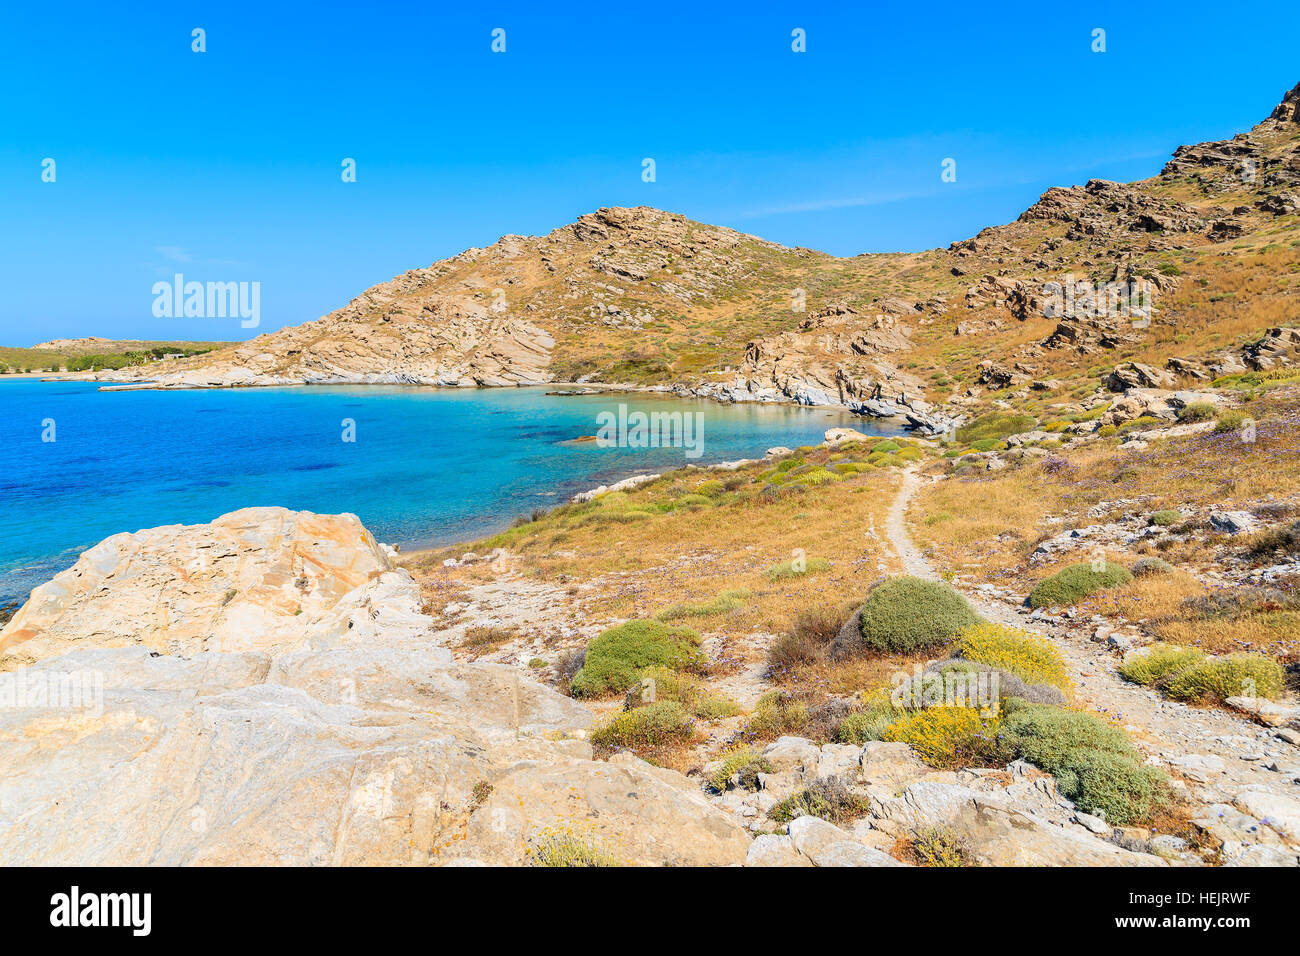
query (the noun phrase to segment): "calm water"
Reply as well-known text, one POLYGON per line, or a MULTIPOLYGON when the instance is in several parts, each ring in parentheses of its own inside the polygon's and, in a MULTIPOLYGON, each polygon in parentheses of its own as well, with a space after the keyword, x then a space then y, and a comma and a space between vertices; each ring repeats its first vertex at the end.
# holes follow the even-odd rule
MULTIPOLYGON (((703 454, 695 464, 757 456, 770 446, 819 443, 826 428, 838 425, 863 427, 863 419, 836 410, 739 406, 652 396, 546 396, 544 388, 467 390, 367 386, 195 391, 100 392, 95 385, 0 379, 0 444, 10 455, 0 479, 0 600, 24 599, 31 588, 72 564, 82 550, 111 534, 164 524, 205 522, 237 508, 269 504, 324 513, 355 512, 379 540, 410 547, 466 540, 499 530, 520 514, 561 503, 577 491, 627 476, 686 464, 683 449, 603 448, 570 440, 597 432, 597 414, 624 402, 633 410, 703 412, 703 454), (342 441, 343 419, 354 419, 356 442, 342 441), (43 420, 54 419, 55 442, 42 442, 43 420)), ((888 435, 898 429, 877 421, 870 430, 888 435)))

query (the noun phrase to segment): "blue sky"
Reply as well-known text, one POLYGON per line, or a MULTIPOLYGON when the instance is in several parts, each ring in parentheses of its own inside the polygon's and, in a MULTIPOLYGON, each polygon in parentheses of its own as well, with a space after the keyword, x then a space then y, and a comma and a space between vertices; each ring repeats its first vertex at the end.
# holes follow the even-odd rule
POLYGON ((602 205, 652 205, 775 240, 845 254, 938 247, 1014 217, 1050 185, 1152 176, 1180 143, 1223 138, 1257 123, 1300 77, 1294 50, 1300 4, 1278 4, 1245 17, 1196 0, 1135 11, 1131 4, 1004 5, 893 3, 481 4, 223 3, 9 5, 0 44, 0 345, 88 334, 139 338, 234 339, 317 318, 380 280, 512 233, 542 234, 602 205), (260 281, 262 325, 250 331, 232 319, 154 318, 152 284, 179 271, 190 281, 260 281), (506 29, 506 53, 491 53, 491 30, 506 29), (791 52, 792 29, 806 30, 807 53, 791 52), (956 159, 957 182, 941 182, 941 162, 956 159), (1106 29, 1106 53, 1092 53, 1092 30, 1106 29), (357 182, 340 181, 345 157, 357 162, 357 182), (206 53, 190 51, 195 27, 206 30, 206 53), (56 182, 40 181, 45 157, 55 159, 56 182), (657 182, 640 178, 645 157, 655 158, 657 182))

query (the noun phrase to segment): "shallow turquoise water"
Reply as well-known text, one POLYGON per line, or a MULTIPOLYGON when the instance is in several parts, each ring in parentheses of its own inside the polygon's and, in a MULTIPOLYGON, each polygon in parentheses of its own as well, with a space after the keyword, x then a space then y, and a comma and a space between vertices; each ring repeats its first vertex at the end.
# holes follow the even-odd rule
MULTIPOLYGON (((547 396, 544 388, 474 390, 368 386, 228 390, 101 392, 85 383, 0 380, 0 443, 10 456, 0 481, 0 601, 23 599, 31 588, 73 563, 80 552, 110 534, 164 524, 204 522, 243 506, 274 505, 325 513, 356 512, 378 539, 410 548, 470 539, 504 528, 515 516, 563 502, 575 492, 637 473, 760 455, 770 446, 814 444, 832 426, 867 427, 861 418, 838 410, 747 406, 653 396, 547 396), (631 410, 702 414, 702 454, 696 459, 677 448, 597 447, 571 439, 597 433, 600 412, 616 412, 621 402, 631 410), (344 418, 355 421, 355 442, 343 442, 344 418), (54 442, 42 441, 45 419, 54 420, 54 442)), ((885 422, 870 422, 872 432, 892 435, 900 429, 885 422)))

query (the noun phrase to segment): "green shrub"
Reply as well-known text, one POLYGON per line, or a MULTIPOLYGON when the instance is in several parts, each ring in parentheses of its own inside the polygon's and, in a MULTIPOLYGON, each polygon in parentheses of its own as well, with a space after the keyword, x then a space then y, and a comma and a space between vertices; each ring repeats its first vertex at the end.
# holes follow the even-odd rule
POLYGON ((1155 416, 1145 415, 1130 420, 1119 426, 1119 432, 1124 433, 1136 430, 1141 430, 1166 424, 1165 420, 1155 416))
POLYGON ((1208 402, 1193 402, 1180 409, 1177 413, 1178 420, 1184 422, 1199 422, 1214 419, 1218 413, 1218 409, 1215 404, 1208 402))
POLYGON ((676 670, 703 666, 703 656, 699 649, 699 635, 687 627, 667 625, 657 621, 633 620, 606 630, 589 643, 584 664, 572 680, 571 689, 577 696, 593 696, 610 692, 623 692, 638 681, 640 672, 649 666, 660 665, 676 670))
POLYGON ((742 589, 724 591, 708 601, 697 603, 684 603, 671 606, 654 614, 657 620, 668 621, 691 617, 703 617, 720 615, 739 609, 751 595, 749 591, 742 589))
POLYGON ((1239 410, 1228 410, 1220 413, 1217 418, 1214 430, 1217 433, 1228 433, 1241 429, 1247 420, 1247 416, 1239 410))
POLYGON ((860 745, 872 741, 883 740, 886 729, 904 716, 902 711, 892 706, 887 701, 873 704, 844 718, 837 730, 836 737, 840 742, 860 745))
POLYGON ((856 618, 856 628, 851 624, 842 629, 835 642, 834 656, 841 657, 868 650, 904 653, 946 643, 963 630, 978 623, 980 619, 963 596, 944 583, 905 576, 885 580, 873 588, 856 618))
POLYGON ((809 723, 809 715, 807 707, 804 703, 795 701, 778 689, 767 692, 757 702, 754 712, 744 730, 745 735, 754 739, 768 740, 796 732, 804 728, 809 723))
POLYGON ((1271 698, 1281 693, 1284 682, 1284 671, 1277 661, 1261 654, 1244 652, 1205 660, 1171 676, 1163 688, 1165 695, 1175 700, 1203 702, 1224 700, 1232 696, 1257 696, 1271 698))
POLYGON ((774 771, 768 760, 752 747, 742 746, 723 755, 718 765, 710 774, 707 783, 714 792, 722 793, 729 787, 733 776, 739 775, 738 785, 741 789, 756 790, 758 784, 757 777, 758 773, 770 773, 774 771))
POLYGON ((589 740, 597 746, 653 746, 689 740, 694 733, 694 721, 684 707, 676 701, 662 701, 619 713, 607 723, 591 732, 589 740))
POLYGON ((640 672, 636 683, 627 690, 624 707, 629 710, 662 701, 677 701, 694 716, 709 720, 714 720, 735 715, 740 712, 739 705, 727 698, 710 694, 702 680, 691 675, 678 672, 662 666, 655 666, 640 672))
POLYGON ((1149 556, 1137 559, 1129 570, 1134 577, 1144 577, 1171 573, 1175 570, 1172 565, 1160 558, 1149 556))
POLYGON ((717 480, 707 480, 697 487, 696 493, 709 498, 716 498, 722 494, 724 490, 724 486, 722 482, 717 480))
POLYGON ((1143 758, 1121 730, 1089 714, 1042 705, 1026 704, 1008 708, 1000 733, 1005 754, 1026 760, 1056 777, 1059 791, 1087 813, 1102 814, 1108 823, 1123 826, 1145 818, 1167 799, 1167 780, 1162 772, 1143 763, 1143 758))
POLYGON ((988 438, 986 439, 979 439, 970 443, 970 447, 975 451, 980 452, 986 452, 1004 449, 1006 446, 1004 442, 995 438, 988 438))
POLYGON ((778 823, 787 823, 801 816, 810 815, 838 824, 846 823, 868 812, 869 804, 867 800, 855 794, 835 777, 827 777, 815 781, 793 795, 777 803, 768 813, 769 818, 778 823))
POLYGON ((738 715, 742 712, 742 708, 734 701, 724 696, 708 694, 701 698, 695 703, 694 712, 697 717, 709 721, 715 721, 738 715))
POLYGON ((771 566, 764 571, 764 576, 771 581, 779 581, 827 570, 831 567, 831 563, 823 558, 807 558, 788 561, 771 566), (797 563, 802 565, 802 571, 796 568, 797 563))
POLYGON ((696 494, 692 493, 681 496, 675 499, 675 505, 678 509, 691 510, 698 510, 704 507, 708 507, 716 504, 714 499, 701 494, 696 494))
POLYGON ((1168 779, 1162 771, 1143 762, 1139 755, 1135 757, 1106 752, 1093 752, 1057 777, 1059 788, 1086 812, 1102 815, 1107 822, 1122 826, 1145 819, 1169 800, 1168 779))
POLYGON ((1143 653, 1130 655, 1120 666, 1119 671, 1127 680, 1144 685, 1151 685, 1198 663, 1205 659, 1204 653, 1194 648, 1163 644, 1156 644, 1143 653))
POLYGON ((879 442, 874 445, 870 449, 872 453, 881 453, 881 454, 898 451, 902 446, 896 442, 887 439, 879 442))
POLYGON ((841 476, 818 465, 795 479, 795 483, 811 487, 815 487, 836 482, 842 480, 841 476))
POLYGON ((1036 608, 1073 604, 1098 591, 1126 584, 1133 580, 1130 572, 1120 565, 1107 560, 1100 571, 1094 569, 1091 563, 1080 563, 1071 565, 1038 583, 1029 596, 1029 606, 1036 608))
POLYGON ((1036 419, 1029 415, 1000 411, 994 411, 981 416, 970 423, 958 429, 956 435, 958 441, 967 445, 982 439, 1001 439, 1010 435, 1030 431, 1036 423, 1036 419))
POLYGON ((1166 527, 1180 523, 1182 520, 1182 513, 1173 509, 1164 509, 1155 512, 1150 515, 1150 523, 1155 526, 1166 527))

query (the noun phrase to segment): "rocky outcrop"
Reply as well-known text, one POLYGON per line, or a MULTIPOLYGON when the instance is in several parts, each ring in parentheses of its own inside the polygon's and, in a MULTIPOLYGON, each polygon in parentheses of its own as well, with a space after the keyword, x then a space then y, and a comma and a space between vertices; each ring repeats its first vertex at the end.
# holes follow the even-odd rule
POLYGON ((1247 368, 1255 370, 1268 370, 1285 366, 1292 366, 1300 363, 1300 327, 1280 327, 1269 329, 1260 340, 1245 347, 1242 354, 1242 360, 1247 368))
POLYGON ((750 839, 684 778, 630 757, 598 762, 584 738, 591 713, 508 665, 456 663, 421 608, 419 588, 407 572, 396 568, 355 518, 250 508, 201 526, 161 528, 107 539, 38 593, 5 629, 0 718, 0 865, 374 865, 464 862, 527 864, 546 830, 572 830, 627 863, 684 865, 738 863, 744 859, 750 839))
POLYGON ((1168 388, 1175 383, 1174 376, 1168 372, 1141 363, 1127 362, 1118 366, 1107 375, 1104 383, 1108 389, 1114 392, 1122 392, 1132 388, 1168 388))
POLYGON ((1115 239, 1126 233, 1201 233, 1209 225, 1193 206, 1157 198, 1125 184, 1095 178, 1082 186, 1054 187, 1046 191, 1040 200, 1019 216, 1019 222, 1047 221, 1066 223, 1066 239, 1104 238, 1115 239))
POLYGON ((1148 417, 1175 420, 1182 408, 1195 403, 1201 403, 1220 406, 1224 400, 1214 392, 1194 391, 1173 391, 1155 388, 1131 388, 1109 406, 1097 422, 1099 427, 1110 425, 1117 426, 1138 418, 1148 417))
POLYGON ((992 307, 1008 310, 1015 318, 1022 320, 1044 314, 1047 307, 1047 299, 1043 293, 1042 284, 1020 279, 1010 279, 986 274, 979 283, 969 288, 965 294, 965 304, 968 309, 981 309, 992 307))
POLYGON ((354 515, 319 515, 276 508, 249 508, 227 514, 206 525, 173 525, 114 535, 83 553, 73 567, 37 588, 0 634, 0 670, 90 645, 98 647, 143 646, 162 653, 187 655, 204 651, 265 651, 286 646, 329 627, 348 629, 356 624, 336 621, 340 601, 359 589, 375 588, 393 569, 386 554, 354 515))
POLYGON ((526 319, 495 314, 474 299, 432 295, 415 308, 399 295, 402 279, 373 288, 344 309, 316 321, 258 337, 238 347, 201 356, 99 374, 98 379, 105 382, 148 382, 157 387, 187 388, 303 384, 413 384, 451 386, 489 386, 539 384, 552 380, 548 368, 554 338, 545 329, 526 319))
MULTIPOLYGON (((1262 193, 1253 203, 1253 208, 1272 215, 1290 215, 1300 209, 1300 143, 1296 139, 1298 90, 1291 89, 1269 117, 1249 131, 1227 140, 1179 147, 1161 172, 1162 180, 1178 179, 1194 183, 1207 195, 1239 193, 1243 187, 1262 193)), ((1209 229, 1208 236, 1213 241, 1221 241, 1244 233, 1250 224, 1235 216, 1250 212, 1251 205, 1233 209, 1234 218, 1219 218, 1209 229)))
POLYGON ((919 383, 901 372, 887 357, 908 351, 913 347, 906 327, 889 315, 864 316, 847 307, 837 305, 808 316, 797 329, 750 341, 746 347, 745 358, 737 373, 737 382, 745 383, 734 391, 756 395, 775 394, 806 404, 843 404, 878 395, 884 382, 897 382, 904 387, 919 388, 919 383))
POLYGON ((747 866, 899 866, 896 851, 923 833, 941 830, 961 845, 968 863, 977 865, 1126 866, 1165 866, 1166 862, 1145 849, 1121 845, 1116 830, 1080 812, 1058 792, 1054 778, 1019 760, 999 770, 938 771, 926 766, 907 744, 875 741, 863 745, 817 744, 804 738, 782 737, 762 750, 771 772, 759 774, 753 792, 736 785, 714 798, 715 805, 746 821, 749 828, 762 833, 753 843, 745 860, 747 866), (853 797, 864 813, 851 824, 837 826, 805 815, 790 822, 783 833, 773 833, 768 811, 807 785, 829 787, 853 797))
POLYGON ((979 384, 1001 389, 1028 381, 1028 376, 1017 372, 993 360, 985 360, 980 362, 978 367, 979 373, 977 380, 979 384))
POLYGON ((806 405, 840 405, 872 417, 901 417, 921 433, 936 434, 950 429, 952 419, 925 401, 923 382, 901 369, 896 358, 913 349, 911 330, 892 314, 864 315, 845 305, 835 305, 807 316, 798 329, 756 339, 747 344, 744 360, 730 380, 705 382, 678 392, 730 402, 793 402, 806 405))
POLYGON ((1285 95, 1282 101, 1273 111, 1270 118, 1282 123, 1289 123, 1300 124, 1300 84, 1293 88, 1285 95))
POLYGON ((1180 357, 1170 357, 1166 362, 1166 368, 1176 376, 1181 376, 1204 381, 1210 379, 1211 375, 1203 364, 1193 359, 1180 357))
POLYGON ((1138 338, 1133 332, 1131 322, 1109 317, 1091 317, 1060 321, 1055 329, 1040 345, 1047 349, 1070 349, 1081 355, 1090 355, 1136 342, 1138 338))
POLYGON ((824 436, 825 444, 833 446, 851 442, 859 442, 868 440, 869 436, 857 430, 849 428, 833 428, 825 431, 824 436))

